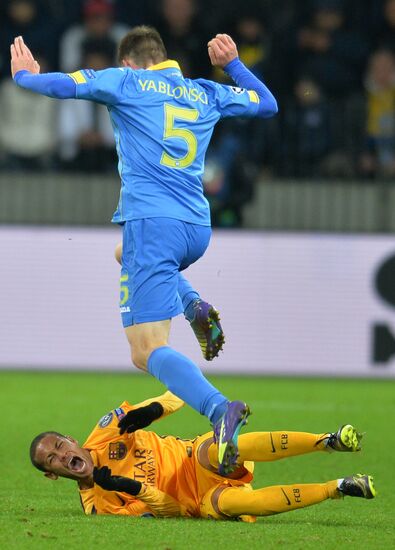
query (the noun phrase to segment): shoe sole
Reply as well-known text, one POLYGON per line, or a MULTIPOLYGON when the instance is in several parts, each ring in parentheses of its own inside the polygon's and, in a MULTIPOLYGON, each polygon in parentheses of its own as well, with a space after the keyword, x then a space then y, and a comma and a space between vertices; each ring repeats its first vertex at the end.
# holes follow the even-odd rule
POLYGON ((374 499, 377 495, 377 491, 374 484, 374 480, 373 476, 364 474, 356 474, 350 478, 354 480, 354 482, 362 493, 357 495, 344 492, 345 496, 357 497, 367 499, 374 499))
POLYGON ((250 409, 247 404, 244 409, 240 411, 240 416, 239 421, 234 432, 231 440, 225 443, 218 442, 218 446, 219 450, 223 445, 227 445, 226 446, 223 452, 222 458, 219 462, 219 466, 218 470, 221 475, 226 475, 232 473, 235 468, 237 459, 239 455, 236 441, 237 443, 238 436, 242 427, 248 423, 248 420, 247 420, 251 413, 250 409))
POLYGON ((210 307, 208 313, 207 320, 201 324, 201 326, 204 332, 204 342, 199 341, 201 346, 204 358, 208 361, 212 360, 219 355, 219 352, 222 351, 225 340, 224 334, 220 322, 220 316, 218 311, 214 307, 210 307), (207 335, 212 329, 214 323, 218 326, 219 333, 216 338, 215 338, 210 341, 207 335))
POLYGON ((352 452, 356 452, 361 450, 360 443, 362 436, 356 429, 353 425, 346 425, 342 428, 340 436, 340 440, 342 444, 348 450, 352 452))
POLYGON ((374 484, 374 480, 373 476, 369 475, 367 477, 367 483, 370 494, 365 496, 366 499, 372 499, 376 497, 377 495, 377 491, 374 484))

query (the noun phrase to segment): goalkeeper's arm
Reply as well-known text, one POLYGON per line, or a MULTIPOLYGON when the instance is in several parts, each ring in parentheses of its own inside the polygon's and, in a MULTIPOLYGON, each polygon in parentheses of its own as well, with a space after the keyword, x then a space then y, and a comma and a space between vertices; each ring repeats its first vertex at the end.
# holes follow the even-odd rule
POLYGON ((123 417, 119 422, 120 434, 127 432, 130 433, 148 426, 154 421, 173 413, 180 409, 184 404, 184 402, 169 391, 166 391, 163 395, 146 400, 138 404, 123 417))
POLYGON ((95 467, 93 473, 94 483, 98 485, 103 489, 109 491, 114 491, 126 493, 136 498, 148 506, 156 516, 163 517, 186 516, 190 515, 186 507, 180 503, 171 496, 161 491, 155 487, 151 487, 133 479, 122 476, 113 476, 111 470, 106 466, 99 468, 95 467))

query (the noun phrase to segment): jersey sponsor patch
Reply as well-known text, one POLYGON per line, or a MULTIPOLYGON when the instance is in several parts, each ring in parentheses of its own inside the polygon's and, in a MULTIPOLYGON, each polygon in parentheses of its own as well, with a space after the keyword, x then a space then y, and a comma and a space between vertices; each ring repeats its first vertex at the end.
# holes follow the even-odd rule
POLYGON ((111 422, 113 417, 113 413, 111 412, 102 417, 99 421, 99 424, 98 422, 99 427, 104 428, 108 426, 111 422))
POLYGON ((127 453, 127 449, 126 445, 122 442, 115 442, 109 444, 109 459, 115 460, 119 460, 124 459, 127 453))
POLYGON ((114 411, 119 421, 120 420, 125 416, 125 414, 124 410, 120 407, 118 408, 116 408, 115 411, 114 411))
POLYGON ((237 87, 233 87, 232 85, 231 90, 237 95, 243 94, 246 90, 243 88, 237 87))

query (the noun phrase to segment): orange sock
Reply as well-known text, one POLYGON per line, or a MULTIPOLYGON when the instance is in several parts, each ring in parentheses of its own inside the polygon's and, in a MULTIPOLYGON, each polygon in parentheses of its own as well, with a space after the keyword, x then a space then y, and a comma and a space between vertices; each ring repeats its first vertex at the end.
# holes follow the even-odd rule
MULTIPOLYGON (((264 432, 254 432, 240 435, 238 439, 239 454, 240 456, 238 462, 250 461, 263 462, 278 460, 283 458, 325 450, 325 440, 329 433, 319 434, 314 434, 303 432, 284 431, 264 432)), ((218 465, 217 458, 217 449, 216 445, 211 445, 208 451, 210 463, 215 467, 218 465)))
POLYGON ((329 498, 340 498, 340 494, 337 489, 337 479, 326 483, 285 485, 275 486, 254 490, 246 488, 229 488, 224 490, 219 496, 218 505, 220 512, 231 517, 235 517, 247 514, 257 516, 264 516, 276 514, 289 511, 319 503, 329 498))

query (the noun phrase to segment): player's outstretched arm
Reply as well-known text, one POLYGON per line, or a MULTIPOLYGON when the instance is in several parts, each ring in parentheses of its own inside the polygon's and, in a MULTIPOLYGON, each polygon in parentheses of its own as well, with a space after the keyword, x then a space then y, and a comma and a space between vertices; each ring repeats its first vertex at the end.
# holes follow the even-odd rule
POLYGON ((161 395, 144 401, 138 404, 131 410, 119 421, 118 426, 120 429, 120 434, 130 433, 148 426, 153 422, 163 417, 165 417, 179 410, 185 403, 169 391, 168 391, 161 395))
POLYGON ((159 402, 154 401, 148 405, 131 410, 119 421, 118 426, 120 429, 120 434, 131 433, 139 429, 143 429, 149 426, 153 422, 161 417, 165 411, 159 402))
POLYGON ((24 42, 22 37, 20 36, 15 38, 14 43, 10 46, 11 56, 11 73, 15 83, 19 86, 49 97, 63 99, 72 98, 76 98, 76 84, 69 76, 63 73, 54 73, 40 74, 40 67, 38 63, 34 58, 30 50, 24 42))
POLYGON ((208 52, 212 65, 222 68, 234 81, 239 87, 255 91, 260 99, 257 115, 266 118, 275 115, 278 111, 277 102, 273 95, 264 83, 259 80, 239 59, 236 45, 231 37, 226 34, 217 34, 208 44, 208 52))

